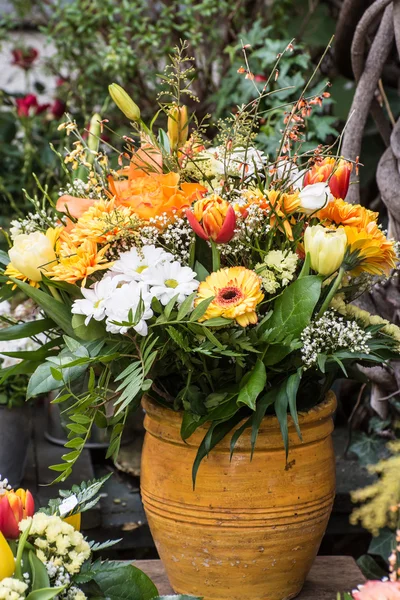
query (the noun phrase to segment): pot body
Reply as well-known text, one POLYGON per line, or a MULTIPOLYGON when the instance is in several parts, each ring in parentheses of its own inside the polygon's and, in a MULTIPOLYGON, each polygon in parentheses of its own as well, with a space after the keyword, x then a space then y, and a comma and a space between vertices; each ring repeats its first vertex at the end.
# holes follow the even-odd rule
POLYGON ((172 586, 177 593, 199 596, 207 600, 288 600, 300 592, 316 555, 327 525, 334 499, 335 485, 335 462, 331 434, 333 427, 332 416, 336 407, 336 396, 330 391, 324 402, 298 417, 303 437, 301 442, 289 417, 289 455, 287 461, 276 416, 266 416, 261 425, 253 458, 250 460, 250 429, 239 438, 231 461, 229 445, 231 435, 220 442, 200 465, 194 491, 192 483, 191 471, 198 447, 207 430, 200 427, 185 443, 180 436, 181 414, 158 405, 148 399, 144 399, 146 433, 142 456, 141 483, 142 497, 149 525, 158 551, 172 586))
POLYGON ((7 478, 12 487, 18 488, 23 478, 27 457, 31 433, 32 414, 31 407, 27 406, 8 408, 2 405, 0 408, 0 473, 3 478, 7 478))

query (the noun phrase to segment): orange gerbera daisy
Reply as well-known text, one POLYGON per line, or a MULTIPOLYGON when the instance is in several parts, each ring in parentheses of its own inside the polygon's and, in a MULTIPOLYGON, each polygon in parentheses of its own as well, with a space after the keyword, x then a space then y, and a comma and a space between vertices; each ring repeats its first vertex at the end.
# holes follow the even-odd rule
POLYGON ((223 317, 231 319, 235 319, 237 323, 243 327, 248 325, 257 323, 256 307, 263 300, 264 296, 261 290, 261 279, 255 272, 240 266, 217 270, 210 274, 200 285, 198 289, 198 295, 194 303, 196 307, 203 300, 212 296, 215 296, 200 321, 204 321, 211 318, 218 317, 223 317))
POLYGON ((361 229, 351 226, 345 226, 344 228, 347 238, 350 253, 350 260, 355 262, 355 268, 350 272, 354 275, 358 275, 362 272, 367 272, 373 275, 380 275, 384 274, 389 275, 391 269, 395 268, 396 264, 396 255, 394 247, 394 242, 388 240, 375 222, 370 222, 366 227, 361 229))
POLYGON ((75 246, 66 232, 63 236, 64 243, 61 244, 59 263, 53 267, 49 277, 58 281, 63 281, 74 284, 80 280, 82 287, 85 286, 88 277, 97 271, 107 269, 111 267, 113 263, 108 261, 105 255, 110 245, 105 246, 98 252, 96 243, 87 239, 79 246, 75 246))
POLYGON ((153 173, 138 177, 129 175, 128 179, 115 181, 109 176, 110 189, 116 200, 116 205, 129 206, 139 218, 147 221, 165 213, 172 219, 175 214, 179 214, 203 194, 207 192, 207 188, 195 183, 183 183, 179 185, 179 174, 172 172, 166 174, 159 174, 153 173))
POLYGON ((324 208, 314 215, 317 218, 321 221, 328 221, 340 225, 346 225, 361 228, 365 228, 369 223, 376 222, 379 215, 379 213, 369 210, 358 204, 354 205, 347 202, 341 199, 334 199, 333 201, 328 203, 324 208))

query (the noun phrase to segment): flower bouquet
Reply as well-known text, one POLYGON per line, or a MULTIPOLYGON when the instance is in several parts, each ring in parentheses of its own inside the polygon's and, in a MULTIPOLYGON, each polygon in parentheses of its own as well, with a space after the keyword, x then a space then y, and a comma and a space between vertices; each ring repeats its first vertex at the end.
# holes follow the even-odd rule
MULTIPOLYGON (((69 475, 95 423, 111 429, 109 456, 116 456, 128 413, 143 403, 147 414, 142 469, 142 494, 152 533, 175 590, 211 598, 290 598, 300 590, 324 533, 334 497, 334 458, 330 437, 335 399, 330 389, 336 377, 359 377, 356 363, 375 364, 399 357, 400 329, 355 307, 351 300, 389 275, 396 266, 396 248, 377 223, 378 214, 345 201, 352 172, 358 173, 357 157, 340 157, 340 143, 302 152, 306 121, 329 93, 307 96, 307 85, 297 102, 287 107, 281 141, 275 157, 265 156, 256 146, 259 101, 269 95, 269 81, 278 76, 279 57, 270 79, 260 86, 255 83, 247 61, 241 72, 254 87, 256 98, 216 125, 218 133, 211 146, 207 139, 207 122, 198 122, 185 106, 184 97, 194 98, 189 85, 194 70, 179 48, 164 76, 166 90, 153 121, 145 125, 135 102, 116 83, 110 86, 110 95, 131 122, 131 132, 123 137, 123 152, 116 154, 99 145, 100 130, 108 124, 98 116, 93 117, 86 143, 71 119, 62 125, 75 140, 63 160, 72 169, 71 180, 54 207, 44 189, 43 200, 33 199, 36 209, 32 217, 12 224, 10 253, 1 255, 4 267, 2 294, 9 294, 11 286, 22 290, 42 308, 44 315, 34 326, 48 337, 39 350, 24 353, 20 367, 31 373, 27 397, 59 390, 54 402, 60 403, 69 419, 69 440, 62 464, 52 466, 61 481, 69 475)), ((5 329, 9 340, 15 332, 26 333, 23 324, 5 329)))
MULTIPOLYGON (((61 600, 84 600, 88 598, 107 598, 114 600, 123 597, 133 600, 161 600, 166 597, 159 596, 155 586, 145 573, 126 562, 93 560, 92 554, 113 545, 117 541, 109 541, 101 544, 87 541, 80 531, 81 513, 96 504, 99 499, 98 493, 103 483, 109 476, 101 479, 83 483, 69 491, 60 491, 60 497, 50 501, 48 507, 35 512, 33 497, 29 491, 20 489, 14 491, 8 484, 7 479, 0 480, 0 599, 5 600, 50 600, 54 598, 61 600)), ((178 596, 167 596, 176 600, 185 600, 178 596)))

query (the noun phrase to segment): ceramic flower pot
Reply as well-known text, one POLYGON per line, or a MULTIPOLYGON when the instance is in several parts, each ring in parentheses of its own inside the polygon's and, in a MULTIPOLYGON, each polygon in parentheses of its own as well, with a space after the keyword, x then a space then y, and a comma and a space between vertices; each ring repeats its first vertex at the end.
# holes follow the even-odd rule
POLYGON ((300 592, 317 552, 328 522, 335 494, 335 462, 331 434, 333 427, 332 416, 336 407, 336 396, 330 391, 324 402, 298 417, 304 441, 300 441, 289 419, 290 450, 287 462, 277 419, 273 416, 266 417, 261 426, 254 455, 250 462, 250 430, 246 430, 237 443, 234 455, 230 462, 229 436, 216 446, 200 466, 194 491, 192 485, 191 470, 198 446, 206 431, 201 427, 185 444, 180 437, 181 414, 144 399, 146 433, 142 457, 141 484, 143 501, 151 532, 173 588, 179 593, 199 596, 207 600, 286 600, 294 597, 300 592))

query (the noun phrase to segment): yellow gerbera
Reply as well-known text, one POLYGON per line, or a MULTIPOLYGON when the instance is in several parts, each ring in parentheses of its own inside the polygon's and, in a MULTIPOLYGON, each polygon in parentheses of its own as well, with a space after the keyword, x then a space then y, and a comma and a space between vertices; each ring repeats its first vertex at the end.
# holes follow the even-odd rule
POLYGON ((369 210, 358 204, 351 204, 341 199, 336 199, 327 204, 324 208, 314 215, 317 218, 321 221, 328 221, 340 225, 356 227, 361 229, 366 227, 370 222, 376 222, 379 215, 379 213, 369 210))
POLYGON ((395 268, 396 264, 396 255, 394 247, 394 242, 388 240, 384 234, 379 228, 375 222, 371 222, 365 228, 361 229, 349 226, 344 227, 347 237, 350 253, 354 253, 353 257, 357 260, 355 268, 350 272, 354 275, 357 275, 364 271, 374 275, 380 275, 384 274, 389 275, 391 269, 395 268))
POLYGON ((233 267, 222 269, 211 274, 200 284, 198 291, 198 295, 195 301, 195 307, 203 300, 212 296, 214 297, 203 317, 199 321, 204 321, 211 318, 220 317, 224 317, 230 319, 235 319, 237 323, 243 327, 248 325, 257 323, 256 307, 263 299, 264 295, 261 291, 261 278, 253 271, 249 270, 244 267, 233 267))
MULTIPOLYGON (((85 286, 87 278, 95 272, 101 270, 107 269, 111 267, 113 263, 108 261, 105 255, 109 248, 109 245, 104 246, 101 250, 97 251, 97 244, 89 240, 85 240, 80 246, 75 246, 69 238, 68 243, 64 242, 61 247, 61 252, 58 264, 54 266, 50 275, 52 279, 59 281, 63 281, 74 284, 80 280, 82 287, 85 286)), ((69 235, 65 233, 64 239, 69 235)))
POLYGON ((98 201, 85 212, 83 214, 74 225, 70 232, 70 237, 74 244, 80 244, 87 239, 98 244, 104 244, 112 241, 120 237, 125 234, 128 235, 139 225, 139 219, 134 215, 133 210, 129 207, 119 206, 115 206, 115 199, 98 201))

